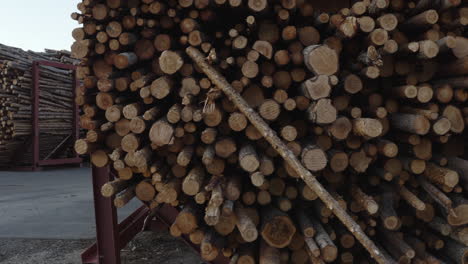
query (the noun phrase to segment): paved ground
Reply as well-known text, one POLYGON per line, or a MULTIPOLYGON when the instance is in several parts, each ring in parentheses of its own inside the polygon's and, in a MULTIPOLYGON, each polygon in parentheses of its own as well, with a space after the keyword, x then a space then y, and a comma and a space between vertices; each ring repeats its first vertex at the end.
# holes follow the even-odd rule
POLYGON ((47 264, 51 263, 56 264, 81 264, 80 259, 80 254, 93 240, 63 240, 55 239, 51 240, 37 239, 31 239, 9 238, 11 239, 0 238, 0 263, 5 264, 47 264))
MULTIPOLYGON (((80 263, 80 253, 92 243, 95 236, 94 213, 91 183, 91 170, 86 168, 50 170, 38 172, 0 172, 0 264, 69 264, 80 263)), ((180 241, 171 237, 167 234, 159 234, 146 232, 140 234, 122 252, 122 264, 165 263, 172 264, 185 263, 190 264, 201 263, 198 257, 180 241)), ((142 204, 135 200, 118 212, 119 218, 123 219, 142 204)))
MULTIPOLYGON (((0 172, 0 238, 49 238, 72 239, 87 239, 95 237, 94 212, 92 198, 91 172, 90 168, 73 168, 69 169, 50 170, 37 172, 0 172)), ((119 217, 123 218, 141 205, 136 200, 119 211, 119 217)))

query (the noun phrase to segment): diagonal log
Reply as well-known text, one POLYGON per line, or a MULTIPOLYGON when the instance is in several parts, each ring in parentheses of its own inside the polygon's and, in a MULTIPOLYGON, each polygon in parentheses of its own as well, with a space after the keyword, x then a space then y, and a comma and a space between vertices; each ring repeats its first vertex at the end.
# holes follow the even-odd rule
POLYGON ((262 135, 283 158, 288 164, 305 182, 318 196, 360 242, 377 262, 382 264, 390 262, 373 242, 363 231, 360 227, 347 213, 330 194, 319 182, 312 173, 305 168, 292 152, 282 141, 277 135, 275 131, 269 127, 267 123, 261 118, 257 112, 253 110, 235 89, 229 84, 225 78, 210 65, 206 61, 204 56, 198 49, 191 47, 187 47, 186 52, 195 63, 208 77, 215 85, 225 93, 232 103, 236 105, 239 110, 243 113, 262 135))

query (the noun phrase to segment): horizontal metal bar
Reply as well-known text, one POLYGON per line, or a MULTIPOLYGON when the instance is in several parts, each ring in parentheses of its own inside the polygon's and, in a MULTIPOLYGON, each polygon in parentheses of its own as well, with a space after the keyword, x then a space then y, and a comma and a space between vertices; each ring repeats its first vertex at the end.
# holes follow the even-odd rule
POLYGON ((81 254, 82 264, 98 264, 97 248, 97 244, 95 243, 94 243, 81 254))
MULTIPOLYGON (((131 215, 126 218, 118 225, 119 233, 119 238, 118 236, 119 244, 119 250, 123 249, 128 243, 131 240, 141 231, 146 217, 149 212, 149 210, 146 206, 142 206, 134 211, 131 215)), ((81 254, 82 262, 84 264, 98 264, 98 254, 97 245, 98 244, 94 243, 87 249, 81 254)))
POLYGON ((74 70, 78 67, 76 65, 66 64, 56 62, 46 61, 35 61, 38 65, 42 65, 47 66, 64 69, 74 70))
POLYGON ((43 160, 38 161, 38 163, 37 164, 41 166, 53 165, 72 164, 78 164, 82 162, 82 158, 64 158, 62 159, 43 160))
POLYGON ((147 206, 144 205, 139 208, 123 221, 118 225, 119 231, 119 243, 120 249, 123 249, 128 243, 130 241, 140 232, 141 232, 144 224, 144 220, 150 211, 147 206))

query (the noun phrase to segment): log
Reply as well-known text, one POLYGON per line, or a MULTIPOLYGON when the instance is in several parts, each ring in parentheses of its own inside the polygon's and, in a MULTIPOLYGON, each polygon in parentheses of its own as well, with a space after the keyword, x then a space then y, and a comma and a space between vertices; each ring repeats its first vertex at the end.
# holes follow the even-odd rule
POLYGON ((412 114, 392 114, 390 120, 391 118, 392 125, 401 130, 406 132, 413 133, 420 135, 424 135, 428 133, 430 128, 430 124, 429 122, 424 116, 412 114))
POLYGON ((451 197, 450 197, 454 205, 453 208, 453 212, 449 212, 447 219, 448 223, 453 226, 459 226, 468 223, 468 220, 466 216, 466 212, 468 207, 467 204, 467 200, 462 197, 458 195, 455 196, 451 197))
POLYGON ((191 170, 190 171, 184 179, 184 180, 182 184, 182 190, 185 194, 193 196, 197 194, 201 189, 205 175, 205 171, 200 167, 196 167, 191 170))
POLYGON ((375 119, 365 118, 358 118, 353 120, 353 131, 356 135, 368 137, 372 138, 375 137, 379 136, 382 132, 382 125, 379 121, 375 119))
POLYGON ((321 256, 325 262, 332 262, 337 258, 338 252, 337 248, 327 233, 322 225, 315 219, 311 218, 312 221, 317 233, 316 234, 314 238, 321 251, 321 256))
POLYGON ((116 179, 116 180, 104 184, 101 189, 101 194, 105 197, 110 197, 114 195, 119 193, 124 190, 129 186, 129 182, 124 180, 116 179))
POLYGON ((327 159, 325 152, 318 147, 318 146, 310 144, 304 146, 302 150, 301 157, 302 165, 303 163, 306 169, 313 171, 317 171, 321 170, 325 168, 328 162, 327 159))
POLYGON ((427 179, 433 183, 443 186, 453 187, 457 184, 459 180, 459 176, 457 172, 446 168, 440 167, 436 165, 433 163, 428 163, 426 167, 426 169, 423 174, 427 179))
POLYGON ((336 53, 326 45, 312 45, 307 47, 303 50, 304 60, 305 64, 310 71, 317 75, 331 75, 335 74, 338 70, 338 58, 336 53))
POLYGON ((280 251, 276 248, 270 246, 262 240, 260 244, 260 250, 259 263, 262 264, 277 264, 281 263, 280 260, 280 251))
MULTIPOLYGON (((467 93, 464 27, 468 20, 467 9, 459 0, 429 1, 376 0, 354 1, 345 6, 333 1, 319 4, 292 0, 281 0, 274 4, 265 1, 215 0, 182 0, 165 3, 148 0, 124 2, 111 0, 100 3, 84 0, 72 17, 83 25, 72 34, 76 42, 71 52, 81 60, 76 71, 80 85, 73 91, 73 81, 62 77, 64 70, 44 67, 40 95, 41 157, 52 158, 56 150, 48 145, 54 138, 69 137, 70 126, 61 128, 61 120, 74 120, 74 113, 61 111, 77 102, 80 107, 80 125, 85 131, 74 147, 79 153, 91 155, 91 162, 97 166, 113 166, 119 179, 106 185, 106 195, 121 197, 122 206, 135 196, 153 209, 165 203, 186 211, 169 229, 173 236, 187 236, 198 246, 205 261, 212 261, 219 256, 230 258, 230 262, 321 263, 329 262, 352 263, 431 263, 454 262, 444 246, 449 238, 464 246, 466 231, 465 167, 466 145, 463 140, 468 111, 464 104, 468 99, 467 93)), ((21 147, 32 127, 30 109, 33 78, 28 66, 37 58, 62 55, 44 53, 22 56, 21 51, 0 46, 0 165, 16 146, 21 147)), ((29 158, 33 152, 24 151, 29 158)))
POLYGON ((198 226, 198 214, 196 206, 193 204, 187 204, 181 211, 177 216, 175 221, 174 223, 178 228, 182 234, 190 234, 194 232, 197 228, 198 226))
POLYGON ((282 157, 290 162, 297 171, 297 172, 306 182, 311 189, 328 204, 334 204, 334 206, 330 206, 335 214, 341 220, 369 251, 374 258, 380 263, 384 263, 384 257, 371 241, 362 232, 362 231, 341 208, 333 198, 319 185, 315 178, 306 170, 301 166, 299 162, 285 145, 280 141, 266 124, 234 90, 213 68, 206 63, 200 53, 196 49, 188 48, 187 53, 212 81, 214 83, 227 94, 229 98, 233 101, 242 113, 247 116, 250 122, 254 124, 261 134, 264 135, 269 142, 282 150, 278 150, 282 157))
POLYGON ((258 232, 256 226, 251 217, 244 208, 236 208, 235 212, 236 214, 237 220, 236 225, 243 239, 247 242, 252 242, 256 240, 258 236, 258 232))
POLYGON ((151 142, 159 146, 167 145, 172 143, 174 139, 174 130, 173 126, 168 123, 166 119, 161 119, 157 121, 151 126, 151 128, 149 134, 151 142))
POLYGON ((180 55, 173 51, 167 50, 166 50, 162 52, 160 57, 159 58, 159 64, 161 71, 167 74, 173 74, 177 72, 182 66, 184 62, 180 55))
POLYGON ((262 224, 260 229, 262 237, 267 244, 272 247, 277 248, 283 248, 289 245, 293 236, 296 231, 296 228, 289 216, 283 212, 278 210, 273 207, 267 207, 262 210, 262 224))
POLYGON ((299 226, 299 228, 306 239, 307 238, 311 238, 315 236, 316 231, 314 227, 312 222, 307 214, 302 210, 298 209, 297 211, 296 209, 296 218, 298 222, 299 226))

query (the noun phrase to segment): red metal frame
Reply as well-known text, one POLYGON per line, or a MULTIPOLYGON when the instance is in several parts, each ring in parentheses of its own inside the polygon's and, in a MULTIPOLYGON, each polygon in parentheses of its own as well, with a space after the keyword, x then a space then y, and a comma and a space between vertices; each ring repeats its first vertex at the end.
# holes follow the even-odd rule
MULTIPOLYGON (((93 166, 92 173, 94 204, 95 209, 96 231, 96 242, 81 254, 82 264, 121 264, 120 251, 140 232, 147 226, 149 230, 156 231, 167 230, 174 221, 179 212, 176 208, 166 204, 162 206, 155 211, 154 217, 149 225, 145 225, 145 220, 151 212, 149 208, 145 205, 141 206, 128 217, 118 224, 117 211, 113 203, 114 197, 107 198, 102 196, 100 191, 103 184, 114 179, 114 174, 110 171, 109 167, 99 168, 93 166)), ((215 264, 226 264, 230 261, 221 254, 211 263, 215 264)), ((188 236, 182 236, 185 242, 199 253, 199 247, 194 245, 189 241, 188 236)))
MULTIPOLYGON (((48 158, 41 160, 39 156, 40 145, 39 138, 40 130, 39 117, 40 87, 39 83, 40 79, 40 65, 53 67, 62 69, 73 70, 73 99, 75 96, 76 90, 79 85, 79 81, 76 77, 76 65, 66 64, 48 61, 34 61, 32 65, 33 84, 32 95, 32 127, 33 131, 32 138, 32 143, 33 159, 30 167, 15 167, 18 169, 24 169, 39 170, 41 165, 42 166, 74 164, 80 164, 82 161, 78 154, 71 158, 49 159, 48 158)), ((50 156, 64 144, 66 140, 70 140, 75 141, 79 138, 79 110, 78 105, 74 104, 73 111, 73 125, 71 139, 68 137, 57 146, 48 156, 50 156)), ((31 143, 29 139, 25 144, 31 143)))

